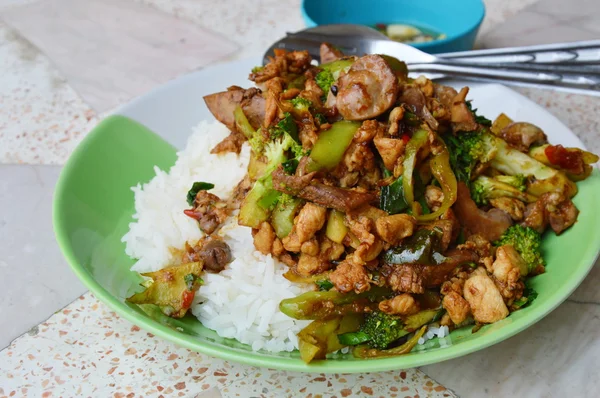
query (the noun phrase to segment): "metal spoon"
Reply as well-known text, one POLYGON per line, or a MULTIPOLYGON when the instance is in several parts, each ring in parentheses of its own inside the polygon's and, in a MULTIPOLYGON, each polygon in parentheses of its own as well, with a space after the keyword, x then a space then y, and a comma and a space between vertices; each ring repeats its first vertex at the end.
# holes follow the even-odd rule
POLYGON ((507 84, 555 89, 600 96, 600 40, 582 42, 488 50, 472 51, 434 55, 428 54, 408 45, 391 40, 374 29, 360 25, 343 24, 339 25, 324 25, 292 33, 272 45, 265 54, 263 63, 268 62, 268 58, 276 47, 291 50, 307 50, 313 58, 319 59, 319 47, 321 42, 326 41, 336 45, 347 55, 360 55, 370 53, 375 53, 391 55, 406 62, 412 75, 424 74, 431 79, 439 79, 451 77, 459 77, 471 80, 500 82, 507 84))

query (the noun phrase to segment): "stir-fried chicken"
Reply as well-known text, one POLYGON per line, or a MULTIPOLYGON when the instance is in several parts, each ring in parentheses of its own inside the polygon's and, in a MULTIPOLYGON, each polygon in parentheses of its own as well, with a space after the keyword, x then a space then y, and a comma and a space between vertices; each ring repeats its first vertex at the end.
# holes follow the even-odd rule
POLYGON ((336 269, 330 274, 330 279, 331 281, 339 292, 346 293, 353 291, 359 294, 370 289, 370 278, 364 266, 356 263, 350 259, 344 261, 337 265, 336 269))
POLYGON ((273 244, 276 238, 274 230, 269 222, 263 222, 258 230, 254 235, 254 245, 256 249, 263 254, 270 254, 272 249, 273 244))
POLYGON ((518 252, 510 245, 503 245, 496 250, 496 259, 493 263, 492 267, 492 271, 494 278, 502 296, 507 301, 521 296, 524 288, 524 283, 520 280, 521 276, 527 274, 527 265, 518 252))
POLYGON ((475 131, 478 127, 473 114, 467 106, 466 101, 466 97, 469 91, 468 87, 463 87, 459 93, 452 99, 451 118, 453 132, 468 131, 475 131))
POLYGON ((493 280, 487 274, 484 268, 478 268, 466 281, 464 287, 464 297, 469 304, 475 321, 482 323, 493 323, 505 318, 509 312, 507 307, 504 302, 503 298, 493 280))
POLYGON ((454 291, 452 291, 445 295, 442 302, 442 307, 446 310, 452 322, 457 325, 465 321, 471 312, 471 309, 469 303, 461 294, 454 291))
POLYGON ((394 297, 390 299, 381 301, 378 306, 380 311, 390 314, 399 315, 411 315, 419 312, 420 308, 419 303, 414 299, 412 295, 404 293, 394 297))
POLYGON ((515 221, 519 221, 523 220, 526 207, 524 203, 518 199, 506 197, 502 197, 489 200, 490 205, 497 209, 501 210, 508 214, 515 221))
POLYGON ((539 232, 543 232, 549 223, 553 231, 558 235, 575 223, 579 212, 571 200, 565 197, 564 195, 557 192, 549 192, 540 196, 536 202, 528 205, 525 211, 522 225, 533 228, 539 232))
POLYGON ((416 224, 415 218, 406 214, 398 214, 394 215, 388 216, 378 218, 376 222, 376 229, 379 236, 388 243, 394 245, 398 244, 401 240, 413 234, 416 224))
POLYGON ((311 58, 307 51, 288 51, 280 49, 274 49, 274 57, 270 57, 270 62, 262 68, 252 72, 249 77, 250 80, 260 84, 276 77, 282 77, 286 78, 290 75, 300 75, 306 71, 310 66, 311 58))
POLYGON ((530 123, 522 122, 512 123, 502 129, 499 135, 502 138, 510 145, 523 152, 527 152, 532 144, 541 145, 547 143, 547 138, 544 132, 538 127, 530 123))

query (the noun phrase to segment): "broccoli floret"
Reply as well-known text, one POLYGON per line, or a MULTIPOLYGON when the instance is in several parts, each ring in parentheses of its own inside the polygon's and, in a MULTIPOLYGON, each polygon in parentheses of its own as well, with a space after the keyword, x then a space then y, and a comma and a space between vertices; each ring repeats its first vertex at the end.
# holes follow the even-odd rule
POLYGON ((335 79, 332 72, 329 70, 323 70, 317 74, 315 78, 315 80, 318 86, 323 90, 324 94, 325 97, 329 91, 331 87, 335 82, 335 79))
POLYGON ((403 323, 401 318, 397 316, 387 314, 380 311, 374 311, 366 316, 364 321, 360 327, 360 331, 369 337, 368 344, 370 347, 380 349, 386 349, 390 344, 406 334, 407 334, 406 330, 403 327, 403 323))
POLYGON ((477 109, 473 109, 471 101, 466 101, 466 105, 468 109, 472 112, 476 122, 477 123, 484 126, 488 127, 492 126, 492 121, 483 116, 477 114, 477 109))
POLYGON ((500 239, 494 242, 494 246, 511 245, 516 249, 527 264, 528 269, 528 273, 530 273, 538 267, 545 264, 541 251, 541 242, 542 238, 540 233, 529 227, 518 225, 513 225, 504 232, 500 239))
POLYGON ((488 134, 484 132, 475 131, 473 132, 462 132, 455 136, 451 135, 447 137, 446 142, 451 155, 451 159, 452 167, 458 180, 464 182, 469 185, 471 180, 472 172, 478 164, 487 162, 494 156, 496 151, 490 139, 488 134))
POLYGON ((521 174, 512 176, 504 175, 499 175, 493 178, 499 181, 506 184, 510 185, 518 189, 519 191, 524 192, 526 191, 527 178, 521 174))
POLYGON ((492 178, 485 176, 480 176, 474 180, 471 185, 471 198, 479 205, 485 205, 489 203, 489 199, 492 199, 502 197, 508 197, 518 199, 524 202, 531 202, 535 201, 535 197, 507 183, 500 181, 496 178, 492 178))
POLYGON ((308 112, 310 107, 313 105, 311 101, 307 99, 300 97, 296 97, 290 101, 296 110, 300 111, 301 112, 308 112))
POLYGON ((571 196, 575 193, 576 189, 563 172, 551 168, 522 152, 510 147, 504 140, 489 133, 486 128, 476 132, 462 132, 454 136, 450 136, 446 139, 448 148, 450 150, 452 167, 459 181, 463 181, 469 186, 473 171, 479 164, 489 162, 490 166, 504 174, 512 176, 521 176, 525 178, 533 177, 534 182, 528 188, 530 193, 537 196, 549 191, 564 192, 571 196))
POLYGON ((264 68, 263 66, 256 66, 252 68, 251 72, 254 73, 258 73, 265 69, 264 68))
POLYGON ((299 140, 298 135, 297 126, 291 114, 286 111, 283 118, 278 122, 276 126, 270 127, 269 134, 271 138, 277 138, 287 134, 297 142, 299 140))

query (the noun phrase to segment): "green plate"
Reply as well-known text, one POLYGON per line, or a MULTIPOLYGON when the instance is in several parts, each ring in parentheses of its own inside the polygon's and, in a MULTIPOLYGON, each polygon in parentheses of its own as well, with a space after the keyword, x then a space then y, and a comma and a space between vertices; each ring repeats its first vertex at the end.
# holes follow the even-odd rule
MULTIPOLYGON (((126 256, 121 238, 126 232, 134 210, 132 186, 150 180, 154 175, 154 165, 167 170, 176 160, 176 148, 143 125, 147 125, 176 145, 181 145, 193 125, 207 116, 199 100, 202 95, 218 89, 215 85, 231 82, 231 75, 221 76, 222 70, 237 71, 238 83, 255 62, 247 61, 198 72, 178 80, 139 99, 103 121, 86 137, 72 155, 62 172, 55 191, 53 217, 57 240, 69 264, 80 279, 98 298, 126 319, 158 336, 190 349, 225 359, 257 366, 307 372, 371 372, 420 366, 453 358, 479 350, 501 341, 534 324, 564 301, 583 280, 593 265, 600 247, 600 212, 596 209, 600 199, 600 174, 597 169, 589 179, 579 184, 580 191, 574 200, 581 212, 578 222, 560 237, 550 234, 545 235, 543 246, 548 265, 546 273, 530 280, 539 295, 532 305, 471 335, 470 327, 454 331, 447 339, 431 340, 418 350, 404 356, 366 361, 343 355, 305 365, 296 353, 253 352, 250 347, 229 339, 222 338, 204 327, 192 316, 179 320, 172 320, 150 306, 139 307, 127 304, 124 298, 139 290, 140 277, 129 269, 134 261, 126 256)), ((516 119, 531 121, 543 127, 550 137, 551 142, 582 146, 580 142, 557 120, 535 104, 502 86, 476 86, 471 92, 476 106, 489 117, 503 109, 516 119)))

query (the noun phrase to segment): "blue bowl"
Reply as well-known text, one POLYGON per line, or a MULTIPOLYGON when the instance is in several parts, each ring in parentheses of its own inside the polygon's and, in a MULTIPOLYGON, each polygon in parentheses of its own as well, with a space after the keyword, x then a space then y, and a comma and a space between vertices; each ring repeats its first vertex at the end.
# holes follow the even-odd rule
POLYGON ((472 50, 476 36, 485 14, 485 7, 482 0, 302 0, 302 14, 308 28, 319 25, 348 23, 372 26, 378 23, 390 24, 395 23, 407 24, 447 35, 444 39, 420 43, 409 43, 413 46, 429 53, 437 53, 472 50))

